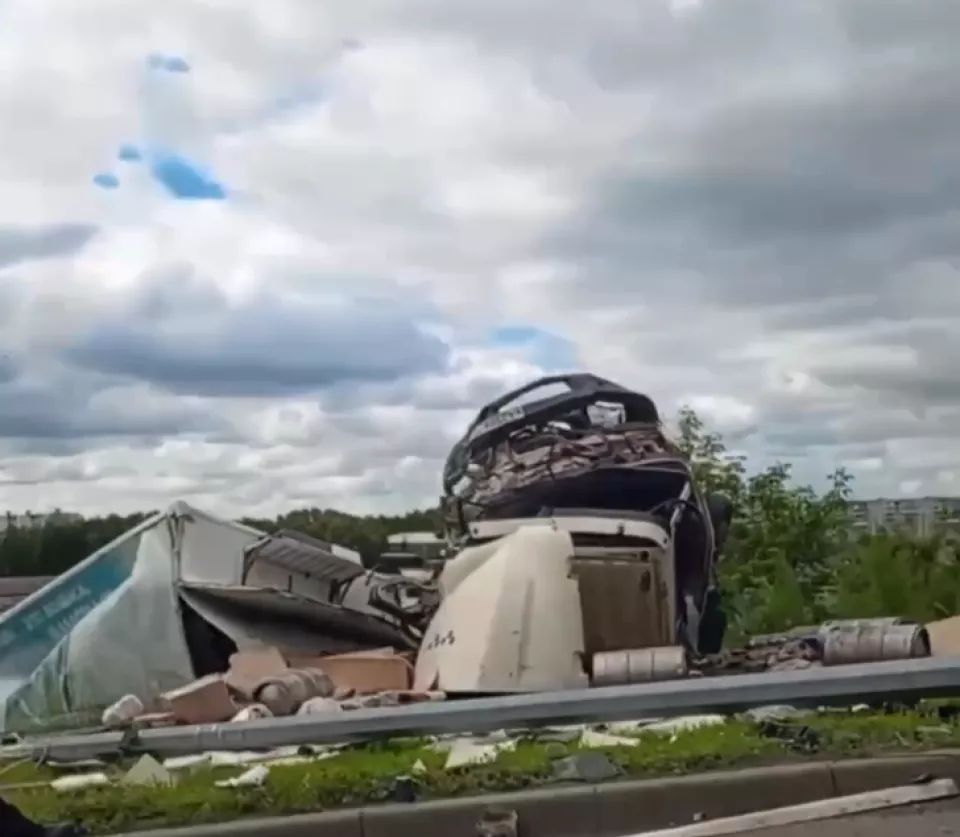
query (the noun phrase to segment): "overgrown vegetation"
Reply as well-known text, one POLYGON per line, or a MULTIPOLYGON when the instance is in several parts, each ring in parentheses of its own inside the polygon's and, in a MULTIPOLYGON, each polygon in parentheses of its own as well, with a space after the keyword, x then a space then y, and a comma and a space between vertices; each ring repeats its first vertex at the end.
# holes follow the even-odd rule
MULTIPOLYGON (((947 535, 923 539, 895 533, 856 537, 851 532, 845 507, 853 486, 850 475, 840 469, 831 476, 828 490, 822 493, 791 483, 789 465, 781 464, 750 474, 743 459, 728 456, 722 437, 708 431, 694 412, 684 409, 679 420, 681 444, 695 462, 698 479, 707 489, 723 492, 735 502, 737 512, 721 567, 721 578, 733 636, 776 630, 829 618, 898 615, 925 621, 960 612, 960 545, 947 535)), ((111 516, 35 529, 12 527, 0 536, 0 575, 52 575, 60 573, 141 521, 147 515, 111 516)), ((384 549, 389 534, 411 530, 436 529, 439 523, 433 510, 417 511, 401 516, 355 516, 332 510, 301 509, 274 520, 245 520, 260 529, 293 528, 356 549, 371 563, 384 549)))
POLYGON ((789 464, 776 464, 758 473, 748 474, 743 458, 729 456, 721 437, 708 431, 693 411, 683 410, 679 422, 682 448, 694 461, 698 482, 708 490, 720 491, 733 499, 737 510, 721 566, 721 581, 734 635, 768 632, 833 618, 904 616, 924 622, 960 613, 960 542, 947 533, 924 538, 896 532, 855 535, 848 521, 847 503, 852 493, 852 477, 841 468, 828 477, 828 488, 823 494, 791 482, 789 464))

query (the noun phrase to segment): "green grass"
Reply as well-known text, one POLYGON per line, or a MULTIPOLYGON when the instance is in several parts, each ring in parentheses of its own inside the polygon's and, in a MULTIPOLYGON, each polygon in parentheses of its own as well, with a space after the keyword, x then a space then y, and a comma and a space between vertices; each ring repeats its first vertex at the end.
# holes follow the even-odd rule
MULTIPOLYGON (((264 787, 226 790, 213 786, 216 780, 239 774, 246 768, 199 768, 178 772, 176 785, 128 786, 116 784, 64 792, 40 784, 59 774, 54 769, 27 764, 0 766, 0 793, 40 822, 80 820, 95 834, 207 822, 230 821, 241 817, 279 815, 355 806, 392 800, 397 777, 412 776, 420 799, 445 798, 515 790, 551 784, 556 761, 580 751, 580 744, 532 739, 520 742, 514 751, 502 751, 494 763, 445 771, 446 756, 422 740, 393 741, 347 749, 332 758, 299 765, 272 766, 264 787)), ((727 768, 835 757, 863 757, 878 754, 960 746, 960 722, 940 719, 934 707, 927 711, 893 714, 814 714, 789 723, 790 728, 805 726, 812 731, 802 740, 765 736, 757 723, 741 720, 681 732, 674 736, 639 732, 639 745, 599 748, 619 767, 624 778, 660 777, 727 768), (817 747, 808 744, 814 735, 817 747)), ((109 770, 119 775, 124 768, 116 765, 109 770)))

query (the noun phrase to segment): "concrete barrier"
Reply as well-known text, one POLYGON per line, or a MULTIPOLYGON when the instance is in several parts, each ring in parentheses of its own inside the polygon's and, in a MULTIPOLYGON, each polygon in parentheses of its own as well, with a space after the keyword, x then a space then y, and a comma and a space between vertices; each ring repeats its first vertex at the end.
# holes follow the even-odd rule
POLYGON ((517 811, 521 837, 611 837, 689 823, 698 818, 714 819, 906 784, 924 776, 960 779, 960 751, 944 750, 925 754, 845 761, 822 761, 636 781, 619 781, 589 786, 557 786, 507 794, 403 804, 395 803, 348 810, 172 829, 137 832, 137 837, 434 837, 475 837, 477 823, 489 809, 517 811))

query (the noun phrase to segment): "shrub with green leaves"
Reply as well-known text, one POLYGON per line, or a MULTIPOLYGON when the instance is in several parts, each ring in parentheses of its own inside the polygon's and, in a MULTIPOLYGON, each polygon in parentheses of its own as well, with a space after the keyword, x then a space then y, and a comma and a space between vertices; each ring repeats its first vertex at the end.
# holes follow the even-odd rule
POLYGON ((841 468, 830 475, 827 491, 818 494, 812 487, 793 484, 789 464, 777 464, 750 475, 744 458, 729 455, 720 435, 708 431, 694 411, 683 409, 679 418, 680 445, 693 461, 696 478, 705 490, 724 493, 735 502, 736 513, 719 571, 731 624, 731 639, 754 633, 771 632, 826 619, 901 616, 924 622, 960 612, 960 566, 957 540, 946 534, 920 538, 894 533, 855 536, 848 522, 847 505, 852 493, 852 476, 841 468))

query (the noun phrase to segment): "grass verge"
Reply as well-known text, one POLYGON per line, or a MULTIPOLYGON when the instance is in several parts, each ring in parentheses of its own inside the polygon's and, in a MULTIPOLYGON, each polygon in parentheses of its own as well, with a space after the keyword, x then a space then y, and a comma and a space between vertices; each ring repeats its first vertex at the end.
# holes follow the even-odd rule
MULTIPOLYGON (((252 788, 218 788, 214 782, 241 773, 246 767, 214 768, 208 766, 178 771, 175 785, 107 785, 60 792, 43 783, 60 774, 49 768, 28 764, 0 766, 0 794, 40 822, 82 821, 93 834, 233 820, 241 817, 280 815, 364 805, 397 799, 398 777, 411 777, 413 782, 400 782, 405 790, 415 789, 417 799, 444 798, 502 792, 546 785, 556 781, 557 764, 584 751, 580 741, 521 740, 515 749, 501 752, 492 763, 445 770, 446 755, 426 740, 391 741, 345 749, 333 757, 305 764, 273 765, 263 786, 252 788)), ((738 719, 673 734, 638 732, 639 744, 589 748, 607 756, 623 778, 658 777, 761 764, 786 763, 828 757, 857 757, 960 746, 960 721, 941 706, 910 712, 812 715, 773 725, 738 719)), ((108 769, 119 777, 129 764, 108 769)))

